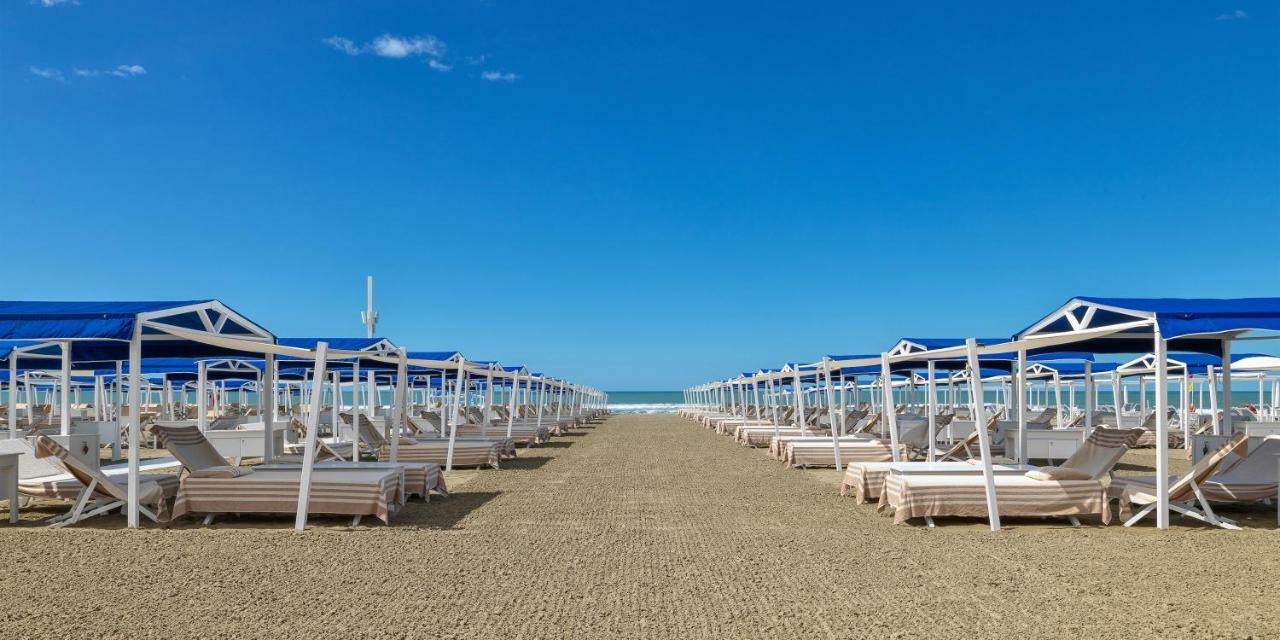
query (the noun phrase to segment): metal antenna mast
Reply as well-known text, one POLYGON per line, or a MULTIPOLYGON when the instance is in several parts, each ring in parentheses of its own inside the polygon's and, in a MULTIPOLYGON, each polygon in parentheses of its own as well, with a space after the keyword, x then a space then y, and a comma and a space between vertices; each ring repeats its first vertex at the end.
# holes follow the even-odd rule
POLYGON ((379 314, 374 310, 373 293, 374 281, 373 276, 367 276, 367 300, 366 311, 360 313, 362 322, 366 327, 366 331, 367 337, 371 338, 375 336, 377 323, 379 320, 379 314))

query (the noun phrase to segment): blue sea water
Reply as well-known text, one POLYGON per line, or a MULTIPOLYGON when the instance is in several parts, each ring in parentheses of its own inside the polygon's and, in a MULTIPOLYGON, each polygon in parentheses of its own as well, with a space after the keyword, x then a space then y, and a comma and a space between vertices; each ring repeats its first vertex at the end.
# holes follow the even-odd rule
POLYGON ((649 414, 674 413, 683 406, 683 393, 679 391, 608 391, 608 406, 610 411, 614 413, 642 413, 649 414))

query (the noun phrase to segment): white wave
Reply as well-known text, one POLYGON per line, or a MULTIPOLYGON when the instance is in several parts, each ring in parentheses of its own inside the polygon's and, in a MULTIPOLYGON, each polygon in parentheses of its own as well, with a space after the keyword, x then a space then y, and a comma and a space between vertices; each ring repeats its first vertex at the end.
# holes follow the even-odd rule
POLYGON ((621 414, 660 414, 675 413, 687 405, 676 403, 644 403, 640 404, 608 404, 609 412, 621 414))

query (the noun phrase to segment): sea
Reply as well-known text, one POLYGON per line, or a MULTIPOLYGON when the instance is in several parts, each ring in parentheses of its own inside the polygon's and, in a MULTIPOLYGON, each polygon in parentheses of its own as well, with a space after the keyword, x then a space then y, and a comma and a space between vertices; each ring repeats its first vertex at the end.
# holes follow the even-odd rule
POLYGON ((608 408, 612 413, 623 414, 657 414, 676 413, 683 406, 683 393, 679 391, 608 391, 608 408))

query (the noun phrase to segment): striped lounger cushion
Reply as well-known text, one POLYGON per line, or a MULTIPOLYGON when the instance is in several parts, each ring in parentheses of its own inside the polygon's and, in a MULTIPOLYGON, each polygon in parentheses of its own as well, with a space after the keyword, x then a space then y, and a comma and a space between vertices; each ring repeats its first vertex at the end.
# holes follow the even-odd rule
MULTIPOLYGON (((537 444, 545 442, 549 439, 549 430, 545 427, 540 428, 534 427, 521 427, 517 426, 512 428, 511 439, 513 443, 518 443, 522 445, 537 444)), ((496 438, 501 437, 506 439, 506 432, 505 427, 496 426, 489 428, 486 435, 478 427, 464 426, 458 429, 458 438, 496 438)))
POLYGON ((398 461, 397 463, 405 467, 405 492, 407 496, 418 496, 425 499, 429 498, 431 493, 447 496, 448 492, 441 467, 436 463, 398 461))
MULTIPOLYGON (((981 473, 965 475, 913 475, 891 474, 886 478, 880 504, 894 509, 894 520, 897 525, 911 518, 956 516, 961 517, 987 517, 984 480, 981 473)), ((1107 507, 1106 488, 1102 480, 1075 480, 1053 481, 1036 480, 1019 475, 995 477, 997 503, 1001 516, 1057 516, 1101 514, 1105 525, 1110 519, 1110 511, 1107 507)))
MULTIPOLYGON (((78 479, 66 474, 49 477, 36 477, 19 480, 19 490, 23 495, 55 499, 74 500, 85 487, 78 479)), ((143 483, 150 481, 161 486, 164 498, 169 499, 177 494, 180 482, 178 474, 144 473, 139 475, 143 483)), ((127 475, 116 475, 110 477, 122 485, 127 481, 127 475)))
POLYGON ((889 462, 852 462, 848 464, 842 480, 840 495, 845 496, 852 492, 857 504, 865 504, 869 502, 878 500, 883 490, 885 480, 893 463, 889 462))
MULTIPOLYGON (((497 469, 501 458, 501 445, 489 442, 455 442, 453 460, 453 466, 490 466, 497 469)), ((448 440, 437 443, 421 443, 410 445, 402 445, 398 447, 397 462, 428 462, 443 466, 447 463, 448 451, 448 440)), ((384 444, 378 455, 379 461, 388 461, 390 457, 390 448, 384 444)))
MULTIPOLYGON (((829 441, 825 443, 811 442, 791 442, 786 445, 785 464, 794 467, 832 467, 836 465, 832 446, 829 441)), ((892 460, 892 449, 890 444, 873 442, 860 443, 840 443, 841 462, 875 462, 892 460)))
MULTIPOLYGON (((265 470, 234 478, 183 478, 174 507, 174 517, 189 513, 275 513, 288 514, 296 512, 301 478, 301 470, 265 470)), ((375 516, 389 524, 390 513, 404 503, 404 492, 400 484, 400 474, 393 470, 326 470, 317 467, 313 472, 308 512, 314 514, 375 516)))

